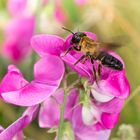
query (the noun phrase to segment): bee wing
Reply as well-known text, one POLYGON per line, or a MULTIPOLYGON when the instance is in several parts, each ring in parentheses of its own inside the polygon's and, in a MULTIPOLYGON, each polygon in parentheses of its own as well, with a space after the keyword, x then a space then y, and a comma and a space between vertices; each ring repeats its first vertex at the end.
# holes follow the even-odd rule
POLYGON ((110 50, 114 50, 119 48, 123 45, 121 44, 120 44, 112 42, 107 42, 99 43, 101 42, 96 42, 97 45, 96 46, 100 48, 98 49, 102 49, 106 51, 110 50))
POLYGON ((106 38, 102 38, 101 37, 100 42, 96 42, 98 47, 102 49, 107 51, 110 50, 114 50, 119 48, 123 46, 125 46, 125 44, 129 42, 129 40, 127 36, 114 36, 116 37, 106 38))

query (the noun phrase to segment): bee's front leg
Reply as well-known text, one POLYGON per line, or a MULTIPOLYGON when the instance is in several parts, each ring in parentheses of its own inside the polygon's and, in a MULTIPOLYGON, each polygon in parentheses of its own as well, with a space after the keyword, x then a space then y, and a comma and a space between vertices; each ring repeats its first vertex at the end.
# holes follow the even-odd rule
POLYGON ((73 46, 73 49, 77 51, 81 51, 81 46, 73 46))
POLYGON ((67 53, 69 53, 72 49, 73 51, 73 46, 69 48, 68 48, 64 54, 63 57, 67 55, 67 53))
POLYGON ((71 47, 67 49, 63 56, 63 57, 67 55, 67 53, 68 53, 72 50, 81 51, 81 46, 79 46, 79 48, 76 46, 71 46, 71 47))
POLYGON ((80 61, 84 59, 83 63, 82 61, 83 65, 86 61, 86 60, 90 58, 90 53, 88 52, 87 51, 86 55, 81 56, 79 60, 74 63, 74 65, 75 65, 80 62, 80 61))
POLYGON ((82 55, 79 59, 80 60, 78 60, 73 64, 76 65, 77 64, 86 57, 86 55, 82 55))

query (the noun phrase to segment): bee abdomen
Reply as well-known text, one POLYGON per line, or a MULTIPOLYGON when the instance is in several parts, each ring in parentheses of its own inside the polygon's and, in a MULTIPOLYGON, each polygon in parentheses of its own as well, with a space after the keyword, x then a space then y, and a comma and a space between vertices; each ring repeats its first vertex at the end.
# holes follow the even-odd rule
POLYGON ((123 69, 123 65, 122 62, 113 56, 105 52, 100 52, 99 57, 98 55, 97 60, 101 61, 102 65, 104 65, 113 69, 118 70, 122 70, 123 69))

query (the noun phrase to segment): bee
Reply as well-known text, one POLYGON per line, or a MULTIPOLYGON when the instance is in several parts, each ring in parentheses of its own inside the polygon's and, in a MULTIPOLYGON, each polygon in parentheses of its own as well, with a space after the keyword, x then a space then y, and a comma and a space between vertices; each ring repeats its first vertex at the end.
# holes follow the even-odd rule
POLYGON ((74 65, 78 64, 81 61, 83 61, 84 64, 86 62, 89 58, 93 66, 94 77, 96 81, 97 79, 97 75, 98 75, 100 79, 101 75, 101 73, 102 65, 110 68, 116 70, 120 71, 123 70, 123 65, 121 61, 105 51, 101 48, 107 47, 108 48, 114 46, 116 46, 116 44, 110 43, 100 43, 94 40, 89 37, 83 32, 77 32, 73 33, 72 31, 68 29, 63 27, 63 29, 68 31, 73 34, 72 38, 70 42, 70 48, 65 52, 64 56, 69 52, 72 50, 80 51, 84 53, 83 54, 77 61, 74 65), (97 73, 94 65, 94 61, 98 61, 99 63, 97 73))

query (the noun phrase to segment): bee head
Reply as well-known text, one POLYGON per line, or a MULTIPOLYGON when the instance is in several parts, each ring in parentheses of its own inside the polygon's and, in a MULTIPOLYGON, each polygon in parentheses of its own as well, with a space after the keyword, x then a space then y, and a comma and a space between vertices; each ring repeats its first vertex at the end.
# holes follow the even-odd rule
POLYGON ((82 32, 77 32, 75 33, 68 29, 64 27, 61 28, 73 34, 72 38, 70 42, 71 46, 73 44, 78 44, 82 38, 82 37, 86 36, 86 34, 82 32))
POLYGON ((73 34, 70 44, 74 44, 75 42, 75 44, 79 43, 82 38, 82 37, 86 36, 86 34, 82 32, 77 32, 73 34))

